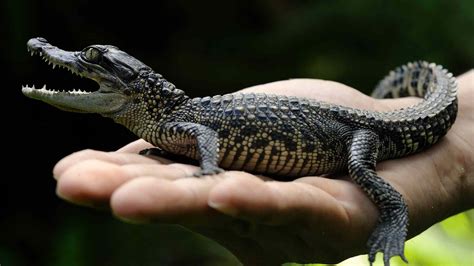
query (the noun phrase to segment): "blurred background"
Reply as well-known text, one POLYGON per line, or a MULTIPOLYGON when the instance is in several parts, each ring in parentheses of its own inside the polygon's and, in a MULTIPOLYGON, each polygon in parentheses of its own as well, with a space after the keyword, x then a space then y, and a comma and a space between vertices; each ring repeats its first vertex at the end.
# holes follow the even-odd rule
MULTIPOLYGON (((63 70, 52 70, 37 57, 30 57, 25 47, 28 38, 42 36, 55 45, 68 50, 80 50, 89 44, 113 44, 149 65, 191 96, 201 96, 227 93, 249 86, 284 79, 302 77, 335 80, 369 93, 378 80, 394 67, 412 60, 422 59, 442 64, 457 76, 474 66, 474 1, 407 1, 301 1, 279 0, 186 1, 182 0, 124 1, 1 0, 0 5, 0 50, 2 101, 1 107, 3 150, 8 158, 2 163, 8 171, 2 174, 0 200, 0 265, 238 265, 237 261, 222 247, 179 226, 167 225, 129 225, 116 220, 108 213, 68 204, 55 196, 55 183, 51 173, 54 164, 64 156, 81 149, 114 150, 137 138, 124 128, 97 115, 65 113, 47 105, 24 97, 21 93, 21 84, 41 86, 47 83, 49 88, 96 88, 96 83, 71 75, 63 70)), ((432 228, 409 243, 406 252, 411 265, 474 265, 474 220, 472 211, 455 216, 432 228)), ((366 258, 356 257, 344 265, 366 264, 366 258)))

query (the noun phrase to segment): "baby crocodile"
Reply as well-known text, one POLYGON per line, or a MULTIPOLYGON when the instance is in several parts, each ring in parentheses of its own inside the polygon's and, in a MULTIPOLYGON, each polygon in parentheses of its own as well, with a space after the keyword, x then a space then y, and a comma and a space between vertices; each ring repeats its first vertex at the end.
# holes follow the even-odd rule
POLYGON ((279 177, 288 180, 303 176, 324 174, 347 171, 354 182, 358 184, 378 207, 380 214, 376 228, 368 239, 369 259, 371 265, 378 251, 384 252, 384 264, 389 265, 390 257, 398 255, 404 260, 404 243, 407 235, 408 211, 401 194, 375 173, 376 161, 405 156, 423 150, 432 145, 445 135, 454 122, 457 114, 457 85, 453 75, 438 65, 421 61, 407 64, 397 68, 380 81, 372 95, 377 98, 395 98, 407 96, 424 97, 423 101, 413 106, 388 112, 380 112, 361 110, 305 98, 257 93, 237 93, 207 97, 190 98, 146 65, 112 45, 91 45, 81 51, 73 52, 65 51, 51 45, 43 37, 28 40, 27 47, 31 54, 38 54, 50 64, 68 69, 73 73, 96 81, 101 86, 97 91, 89 92, 80 90, 68 91, 49 90, 45 88, 23 87, 22 91, 26 96, 43 101, 66 111, 96 113, 109 117, 160 149, 162 155, 175 155, 199 160, 200 170, 195 176, 217 174, 226 169, 240 170, 279 177))

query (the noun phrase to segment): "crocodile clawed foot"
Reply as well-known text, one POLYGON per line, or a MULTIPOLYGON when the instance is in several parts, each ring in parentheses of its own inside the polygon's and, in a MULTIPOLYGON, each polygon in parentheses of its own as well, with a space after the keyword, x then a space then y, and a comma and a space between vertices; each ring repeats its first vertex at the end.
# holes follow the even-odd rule
POLYGON ((201 169, 192 175, 196 176, 194 177, 198 177, 208 175, 215 175, 223 172, 225 171, 221 168, 217 167, 213 167, 209 168, 201 169))
POLYGON ((372 234, 369 239, 368 243, 369 249, 369 256, 370 266, 375 260, 376 252, 381 251, 383 254, 384 266, 390 266, 390 258, 394 256, 400 256, 403 261, 408 262, 404 255, 404 244, 406 236, 406 230, 401 226, 395 226, 391 223, 387 221, 381 221, 378 225, 376 229, 372 234))

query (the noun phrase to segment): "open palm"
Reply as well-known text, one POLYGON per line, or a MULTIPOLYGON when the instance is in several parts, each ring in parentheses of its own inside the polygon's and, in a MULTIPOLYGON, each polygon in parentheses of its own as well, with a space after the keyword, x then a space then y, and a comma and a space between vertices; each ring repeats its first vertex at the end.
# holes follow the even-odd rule
MULTIPOLYGON (((367 252, 366 242, 377 221, 378 210, 361 189, 345 176, 334 178, 311 176, 299 178, 291 182, 280 182, 238 171, 228 171, 218 175, 190 178, 198 167, 137 155, 139 151, 152 146, 142 140, 138 140, 114 152, 86 150, 75 153, 61 160, 54 169, 54 175, 58 182, 57 192, 61 197, 74 203, 89 206, 110 208, 115 215, 126 221, 139 222, 178 223, 215 240, 230 250, 246 265, 273 265, 289 261, 300 262, 337 262, 354 255, 367 252)), ((416 235, 438 221, 460 211, 473 207, 474 166, 474 108, 471 101, 474 97, 474 70, 459 78, 459 112, 457 120, 452 129, 441 142, 425 152, 404 158, 378 163, 377 172, 403 195, 409 207, 410 219, 409 235, 416 235)), ((410 98, 394 100, 375 100, 339 83, 319 80, 289 80, 252 87, 245 90, 307 97, 353 107, 375 110, 388 110, 414 104, 418 99, 410 98)))

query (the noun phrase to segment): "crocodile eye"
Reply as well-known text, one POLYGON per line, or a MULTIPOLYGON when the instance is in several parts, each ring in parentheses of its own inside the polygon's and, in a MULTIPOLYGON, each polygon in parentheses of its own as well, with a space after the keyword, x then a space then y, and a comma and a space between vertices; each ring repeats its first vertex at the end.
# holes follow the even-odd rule
POLYGON ((100 61, 102 54, 102 52, 98 49, 93 47, 89 47, 85 49, 84 49, 82 53, 83 58, 88 61, 93 63, 97 63, 100 61))

